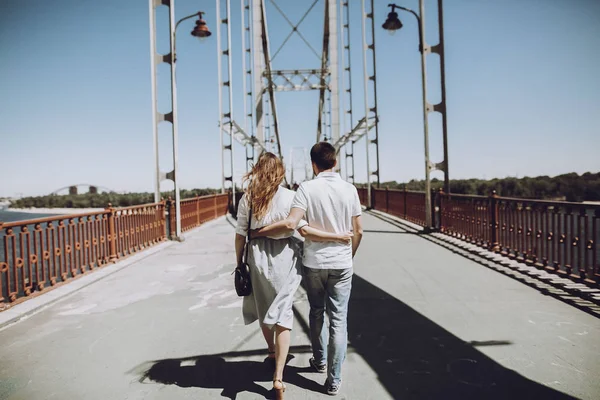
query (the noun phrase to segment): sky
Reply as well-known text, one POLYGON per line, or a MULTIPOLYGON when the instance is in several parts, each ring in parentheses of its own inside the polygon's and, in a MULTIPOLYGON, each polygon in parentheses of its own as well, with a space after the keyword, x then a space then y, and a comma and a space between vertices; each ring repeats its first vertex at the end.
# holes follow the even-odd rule
MULTIPOLYGON (((44 195, 71 184, 87 183, 119 191, 153 191, 154 161, 152 134, 149 11, 147 0, 55 0, 3 0, 0 5, 0 196, 44 195)), ((551 175, 573 172, 600 171, 600 79, 597 72, 600 59, 600 2, 595 0, 446 0, 444 6, 449 172, 451 179, 551 175)), ((423 129, 420 64, 416 18, 399 11, 404 27, 392 37, 380 27, 386 17, 388 0, 375 0, 376 41, 381 181, 405 181, 424 178, 423 129)), ((177 79, 179 127, 179 175, 181 188, 221 187, 221 163, 218 121, 217 43, 215 35, 201 43, 190 35, 195 19, 182 22, 177 35, 177 79)), ((284 157, 295 147, 311 148, 316 136, 318 91, 276 94, 284 157)), ((350 0, 351 51, 354 124, 364 113, 360 0, 350 0)), ((233 118, 243 126, 242 60, 240 0, 232 0, 233 118)), ((273 62, 273 69, 319 68, 321 62, 295 34, 273 62)), ((175 19, 203 10, 210 30, 216 31, 215 1, 175 0, 175 19)), ((299 29, 318 52, 321 46, 324 0, 320 0, 299 29)), ((291 29, 269 0, 266 1, 271 50, 275 51, 291 29)), ((439 56, 428 55, 428 101, 435 104, 440 98, 439 56)), ((438 42, 437 1, 425 0, 426 42, 432 46, 438 42)), ((159 112, 169 112, 169 67, 166 63, 158 67, 159 112)), ((442 161, 441 117, 430 115, 431 160, 442 161)), ((171 170, 170 124, 162 123, 159 129, 161 170, 171 170)), ((167 7, 160 6, 157 17, 158 52, 168 53, 167 7)), ((297 22, 313 0, 292 1, 276 0, 292 21, 297 22)), ((366 182, 365 139, 356 144, 356 180, 366 182)), ((234 145, 236 179, 244 173, 244 148, 234 145)), ((418 10, 418 0, 404 0, 398 4, 418 10)), ((162 182, 161 190, 169 190, 173 184, 162 182)), ((441 178, 440 171, 431 176, 441 178)))

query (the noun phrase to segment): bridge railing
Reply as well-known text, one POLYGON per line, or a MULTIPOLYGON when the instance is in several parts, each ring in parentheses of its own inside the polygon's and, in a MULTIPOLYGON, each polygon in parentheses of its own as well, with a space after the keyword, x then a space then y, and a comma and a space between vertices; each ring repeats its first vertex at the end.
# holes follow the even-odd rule
MULTIPOLYGON (((230 202, 230 195, 226 193, 225 194, 209 195, 193 198, 181 200, 181 230, 185 232, 197 227, 208 221, 215 219, 222 216, 226 215, 230 202)), ((175 232, 175 214, 174 210, 175 204, 170 198, 167 202, 167 206, 169 218, 169 232, 175 232)))
MULTIPOLYGON (((372 207, 376 209, 407 220, 421 226, 425 226, 425 197, 424 192, 388 189, 378 189, 372 188, 372 207)), ((358 188, 359 199, 363 205, 367 204, 367 188, 358 188)))
MULTIPOLYGON (((19 302, 46 291, 105 265, 165 241, 175 226, 173 212, 169 213, 167 208, 175 206, 170 200, 157 203, 121 208, 108 207, 104 210, 95 212, 60 216, 5 223, 0 222, 0 311, 8 303, 19 302)), ((226 214, 230 202, 228 193, 223 195, 205 196, 181 201, 182 219, 182 230, 187 231, 208 221, 226 214)))
MULTIPOLYGON (((528 264, 569 277, 576 281, 596 285, 600 284, 600 206, 581 203, 546 201, 500 197, 495 194, 488 196, 459 195, 433 192, 432 197, 432 227, 443 233, 453 236, 528 264)), ((425 192, 414 192, 399 190, 378 189, 372 188, 372 207, 425 227, 425 192)), ((366 206, 366 189, 358 188, 362 204, 366 206)))

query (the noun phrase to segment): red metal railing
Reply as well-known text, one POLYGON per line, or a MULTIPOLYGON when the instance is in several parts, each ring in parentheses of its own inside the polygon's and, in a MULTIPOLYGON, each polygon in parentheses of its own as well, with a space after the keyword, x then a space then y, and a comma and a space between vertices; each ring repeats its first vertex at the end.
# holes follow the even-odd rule
MULTIPOLYGON (((166 240, 167 236, 167 202, 163 202, 123 208, 109 207, 102 211, 75 215, 60 216, 7 223, 0 222, 0 303, 20 302, 88 272, 166 240)), ((182 218, 182 230, 187 231, 205 222, 226 215, 229 203, 229 194, 222 194, 185 200, 181 202, 182 218)), ((173 213, 171 213, 171 227, 175 227, 173 213)))
POLYGON ((528 264, 565 275, 578 281, 596 284, 600 282, 600 248, 598 244, 600 237, 600 206, 577 203, 544 201, 524 199, 504 198, 493 195, 489 197, 449 195, 440 193, 441 215, 440 227, 441 231, 467 240, 528 264))
MULTIPOLYGON (((432 193, 432 214, 433 228, 437 228, 444 233, 470 242, 536 267, 567 276, 577 281, 596 285, 600 284, 600 206, 580 203, 556 202, 498 197, 495 193, 489 196, 453 195, 441 193, 432 193)), ((386 212, 425 227, 425 193, 372 188, 372 205, 374 209, 386 212)), ((362 205, 367 203, 367 190, 362 188, 358 190, 362 205)))
MULTIPOLYGON (((228 209, 230 194, 225 194, 209 195, 183 200, 181 202, 181 230, 185 232, 197 227, 208 221, 215 219, 226 214, 228 209)), ((175 213, 174 211, 175 203, 169 199, 167 203, 169 211, 170 221, 170 232, 175 232, 175 213)))
MULTIPOLYGON (((371 195, 372 196, 373 208, 402 218, 419 225, 425 226, 425 197, 423 192, 419 192, 403 190, 383 189, 372 188, 371 195)), ((358 194, 362 205, 367 205, 367 188, 358 188, 358 194)))
POLYGON ((491 198, 483 196, 451 195, 438 194, 440 223, 439 227, 441 232, 451 235, 482 246, 490 247, 492 240, 490 226, 491 198))

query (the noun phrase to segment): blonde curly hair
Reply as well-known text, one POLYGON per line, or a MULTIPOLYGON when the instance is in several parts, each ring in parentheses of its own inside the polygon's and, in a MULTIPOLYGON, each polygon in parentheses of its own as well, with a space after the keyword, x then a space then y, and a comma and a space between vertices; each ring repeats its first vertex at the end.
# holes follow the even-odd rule
POLYGON ((252 211, 254 216, 259 219, 265 216, 269 210, 273 198, 285 177, 285 168, 282 162, 274 153, 266 152, 261 155, 251 171, 244 176, 244 181, 250 180, 250 184, 246 190, 246 197, 250 193, 248 200, 251 202, 252 211))

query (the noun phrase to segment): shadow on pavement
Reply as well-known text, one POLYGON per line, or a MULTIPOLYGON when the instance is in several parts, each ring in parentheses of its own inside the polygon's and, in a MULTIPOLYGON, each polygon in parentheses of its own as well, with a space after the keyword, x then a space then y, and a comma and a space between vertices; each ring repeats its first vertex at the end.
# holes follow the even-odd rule
MULTIPOLYGON (((264 350, 257 350, 195 356, 183 358, 156 360, 137 368, 138 372, 132 371, 140 376, 139 381, 145 384, 148 380, 158 383, 183 387, 194 387, 214 389, 222 389, 221 396, 231 399, 235 399, 239 393, 248 392, 267 398, 272 398, 272 391, 265 388, 255 382, 271 382, 274 368, 274 362, 266 358, 264 362, 240 360, 241 361, 231 360, 225 358, 247 357, 264 354, 264 350)), ((315 372, 311 367, 301 368, 287 365, 285 369, 284 376, 284 381, 309 391, 323 393, 323 386, 299 374, 315 372)), ((310 348, 305 346, 290 347, 290 354, 295 353, 310 352, 310 348)), ((293 357, 289 356, 288 362, 293 357)))
POLYGON ((532 381, 511 370, 504 367, 477 350, 474 346, 489 346, 512 345, 507 341, 465 342, 392 296, 358 276, 354 275, 352 293, 349 308, 348 324, 349 350, 353 349, 368 363, 391 396, 396 399, 535 399, 575 399, 567 395, 532 381))

